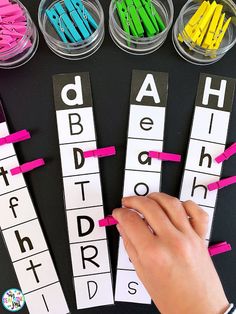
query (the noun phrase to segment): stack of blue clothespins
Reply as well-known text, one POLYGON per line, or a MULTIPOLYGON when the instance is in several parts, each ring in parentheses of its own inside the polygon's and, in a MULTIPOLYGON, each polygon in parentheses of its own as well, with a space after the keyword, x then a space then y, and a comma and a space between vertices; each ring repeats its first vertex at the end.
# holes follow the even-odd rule
POLYGON ((96 30, 98 26, 96 22, 80 0, 64 0, 64 5, 58 1, 52 8, 46 10, 47 17, 57 33, 60 37, 63 42, 68 43, 77 43, 89 38, 94 31, 96 30))

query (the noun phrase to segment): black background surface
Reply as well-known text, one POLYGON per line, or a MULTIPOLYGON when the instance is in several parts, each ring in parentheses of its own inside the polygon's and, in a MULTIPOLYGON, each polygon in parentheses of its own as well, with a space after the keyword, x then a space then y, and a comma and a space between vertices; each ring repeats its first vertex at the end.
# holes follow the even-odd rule
MULTIPOLYGON (((11 132, 26 128, 32 132, 32 140, 17 144, 16 150, 21 163, 41 157, 46 159, 46 166, 29 173, 25 176, 52 253, 67 300, 72 313, 77 313, 72 282, 72 275, 63 201, 61 173, 53 98, 52 75, 59 73, 90 72, 95 111, 95 120, 98 138, 98 147, 113 145, 117 146, 118 154, 114 157, 100 160, 103 187, 105 210, 108 215, 120 202, 122 191, 130 92, 131 74, 132 69, 138 69, 169 72, 169 91, 166 129, 164 147, 165 151, 171 151, 185 155, 187 146, 199 76, 200 72, 232 77, 236 77, 235 57, 236 53, 236 46, 231 50, 222 61, 208 67, 200 67, 189 64, 180 58, 175 51, 171 41, 171 32, 164 45, 160 50, 148 56, 135 56, 124 53, 113 44, 108 32, 108 0, 101 0, 104 9, 106 20, 106 35, 104 43, 98 52, 88 59, 73 62, 62 59, 53 54, 46 45, 41 33, 39 48, 35 56, 29 63, 22 67, 14 70, 0 70, 0 91, 3 101, 11 132)), ((219 200, 217 206, 212 238, 213 242, 225 240, 231 243, 233 248, 232 252, 214 257, 214 261, 230 301, 236 301, 236 212, 235 199, 236 185, 219 191, 219 200)), ((92 314, 123 313, 127 314, 135 313, 139 314, 156 313, 155 306, 118 303, 114 306, 82 310, 81 313, 92 314)), ((167 163, 163 167, 163 180, 162 191, 178 196, 184 162, 180 165, 167 163)), ((16 287, 16 278, 8 257, 7 251, 2 240, 0 240, 0 295, 9 288, 16 287)), ((116 267, 118 243, 118 235, 115 228, 110 228, 108 232, 109 242, 114 275, 116 267)), ((39 0, 22 0, 30 12, 37 26, 37 12, 39 0)), ((236 140, 236 109, 234 105, 228 140, 228 145, 236 140)), ((224 177, 236 174, 236 156, 225 163, 223 173, 224 177)), ((175 17, 185 1, 175 0, 175 17)), ((0 313, 9 313, 4 310, 0 304, 0 313)), ((27 310, 23 310, 19 313, 26 314, 27 310)))

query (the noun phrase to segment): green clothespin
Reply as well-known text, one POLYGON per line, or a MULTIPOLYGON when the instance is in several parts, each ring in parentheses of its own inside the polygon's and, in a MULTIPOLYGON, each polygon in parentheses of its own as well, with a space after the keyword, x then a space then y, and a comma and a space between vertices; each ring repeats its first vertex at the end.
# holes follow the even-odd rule
POLYGON ((150 5, 150 1, 148 0, 141 0, 143 5, 144 6, 146 11, 154 26, 158 34, 160 31, 160 30, 157 22, 153 13, 152 7, 150 5))
POLYGON ((126 5, 124 1, 117 0, 116 3, 116 7, 119 15, 123 30, 129 35, 131 30, 132 35, 136 37, 138 37, 138 35, 136 31, 135 27, 130 16, 129 15, 126 5))
POLYGON ((154 36, 157 32, 148 15, 140 0, 133 0, 136 8, 137 8, 139 15, 142 21, 148 37, 154 36))
POLYGON ((144 29, 141 22, 138 14, 133 2, 133 0, 126 0, 127 10, 134 25, 137 33, 138 37, 143 37, 144 35, 144 29))
POLYGON ((155 26, 155 28, 157 24, 157 26, 159 31, 161 31, 165 30, 166 27, 162 19, 154 6, 151 2, 151 0, 141 0, 150 18, 155 26), (154 18, 154 22, 153 20, 154 18))

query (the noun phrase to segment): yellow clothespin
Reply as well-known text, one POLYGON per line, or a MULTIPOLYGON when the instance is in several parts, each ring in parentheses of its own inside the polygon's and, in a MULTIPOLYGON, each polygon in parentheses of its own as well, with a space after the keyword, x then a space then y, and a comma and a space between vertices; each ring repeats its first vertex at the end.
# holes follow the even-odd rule
POLYGON ((199 8, 198 9, 186 25, 182 34, 179 34, 178 38, 182 43, 185 37, 190 38, 194 35, 196 28, 199 23, 204 15, 204 14, 210 5, 209 1, 203 1, 199 8))
POLYGON ((202 32, 205 28, 207 24, 212 17, 214 13, 217 6, 216 0, 215 2, 214 0, 207 11, 199 24, 199 27, 202 32))
POLYGON ((217 27, 218 26, 221 15, 223 9, 223 5, 218 4, 214 12, 214 14, 211 21, 208 32, 207 32, 206 36, 202 45, 203 48, 208 48, 208 46, 210 46, 213 40, 213 38, 215 34, 217 27))
POLYGON ((225 14, 224 12, 221 16, 216 30, 211 43, 208 48, 209 49, 214 49, 213 46, 213 45, 216 41, 217 37, 218 38, 221 31, 222 30, 225 18, 225 14))
POLYGON ((216 33, 213 41, 209 47, 209 49, 213 49, 215 50, 219 49, 220 46, 226 32, 228 28, 232 18, 231 17, 229 18, 228 19, 223 26, 224 27, 219 28, 218 32, 216 33))
POLYGON ((196 41, 196 43, 198 46, 202 46, 204 48, 202 45, 202 43, 209 27, 211 21, 209 20, 204 29, 200 34, 196 41))
POLYGON ((194 33, 192 37, 193 42, 194 42, 198 41, 196 40, 202 35, 200 34, 206 30, 206 26, 209 25, 210 22, 216 8, 217 4, 215 1, 213 3, 209 5, 204 14, 201 20, 194 31, 194 33))

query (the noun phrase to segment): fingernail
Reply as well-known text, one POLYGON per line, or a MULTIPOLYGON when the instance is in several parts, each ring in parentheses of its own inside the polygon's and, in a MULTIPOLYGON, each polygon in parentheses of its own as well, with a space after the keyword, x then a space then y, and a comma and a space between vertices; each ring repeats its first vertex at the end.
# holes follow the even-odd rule
POLYGON ((115 208, 117 209, 115 209, 112 211, 112 215, 115 219, 119 218, 117 217, 118 215, 117 214, 119 210, 120 209, 115 208))

